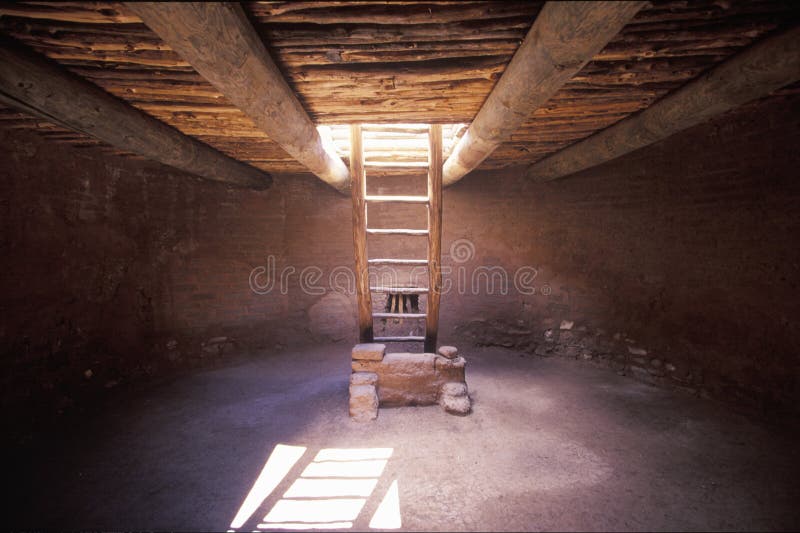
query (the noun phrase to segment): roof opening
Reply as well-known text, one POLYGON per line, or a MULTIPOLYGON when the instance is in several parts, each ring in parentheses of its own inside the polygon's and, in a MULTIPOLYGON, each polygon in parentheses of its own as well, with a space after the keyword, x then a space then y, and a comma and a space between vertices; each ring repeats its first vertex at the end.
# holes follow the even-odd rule
MULTIPOLYGON (((393 124, 362 124, 364 158, 366 167, 427 168, 428 160, 428 124, 414 123, 395 123, 393 124)), ((350 128, 348 124, 342 125, 321 125, 317 127, 326 149, 348 161, 350 154, 350 128)), ((467 128, 467 124, 442 124, 443 144, 443 158, 447 158, 467 128)))

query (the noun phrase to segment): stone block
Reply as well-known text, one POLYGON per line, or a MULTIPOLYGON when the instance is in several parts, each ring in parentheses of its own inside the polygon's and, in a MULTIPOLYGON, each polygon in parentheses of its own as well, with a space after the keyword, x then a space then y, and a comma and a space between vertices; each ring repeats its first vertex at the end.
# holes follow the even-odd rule
POLYGON ((365 343, 356 345, 353 349, 351 356, 353 360, 357 360, 380 361, 384 359, 385 349, 385 345, 377 343, 365 343))
POLYGON ((350 385, 349 413, 351 418, 356 421, 361 422, 372 420, 377 418, 377 414, 379 402, 377 392, 375 386, 371 385, 350 385))
POLYGON ((351 374, 350 381, 350 385, 369 385, 376 386, 378 382, 378 375, 373 372, 355 372, 351 374))
POLYGON ((434 366, 435 355, 428 353, 392 353, 385 356, 382 363, 386 368, 388 372, 396 373, 419 374, 429 372, 433 372, 434 366))
POLYGON ((381 365, 378 390, 381 403, 387 405, 424 405, 436 403, 439 387, 434 368, 434 354, 399 353, 387 354, 381 365))
POLYGON ((458 354, 458 348, 451 346, 443 346, 438 349, 438 354, 446 358, 451 359, 455 358, 458 354))
POLYGON ((353 360, 351 363, 351 368, 353 372, 378 372, 381 367, 381 361, 369 361, 353 360))

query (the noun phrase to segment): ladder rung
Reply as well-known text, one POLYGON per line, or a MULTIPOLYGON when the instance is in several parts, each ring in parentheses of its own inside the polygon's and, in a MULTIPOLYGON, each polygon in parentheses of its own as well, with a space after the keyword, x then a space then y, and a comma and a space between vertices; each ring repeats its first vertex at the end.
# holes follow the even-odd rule
POLYGON ((384 259, 371 259, 367 261, 371 265, 421 265, 426 266, 428 265, 428 261, 424 259, 395 259, 388 258, 384 259))
POLYGON ((365 200, 369 202, 388 202, 411 203, 423 203, 427 204, 429 200, 428 196, 414 196, 392 195, 366 195, 365 200))
POLYGON ((376 162, 364 161, 364 167, 372 167, 397 168, 428 168, 428 162, 376 162))
POLYGON ((370 291, 380 293, 384 293, 388 292, 400 294, 423 294, 428 293, 429 289, 422 287, 370 287, 370 291))
POLYGON ((388 313, 383 312, 379 313, 372 313, 373 318, 412 318, 419 319, 426 318, 426 313, 388 313))
POLYGON ((373 341, 380 342, 395 342, 412 341, 425 342, 425 336, 388 336, 386 337, 374 337, 373 341))
POLYGON ((365 124, 361 126, 363 132, 398 132, 412 134, 428 134, 429 130, 429 125, 425 124, 424 125, 412 124, 377 124, 373 125, 369 124, 365 124))
POLYGON ((414 229, 377 229, 367 228, 366 233, 373 235, 401 235, 420 236, 424 236, 429 234, 428 230, 414 229))

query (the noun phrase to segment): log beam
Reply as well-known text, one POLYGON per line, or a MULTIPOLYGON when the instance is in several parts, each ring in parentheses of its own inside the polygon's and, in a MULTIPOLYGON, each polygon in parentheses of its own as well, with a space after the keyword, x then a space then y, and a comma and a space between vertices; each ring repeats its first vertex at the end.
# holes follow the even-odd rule
POLYGON ((445 163, 443 174, 444 186, 453 184, 484 161, 501 143, 506 142, 534 110, 546 102, 618 33, 646 2, 566 2, 552 1, 545 4, 524 40, 470 126, 445 163))
POLYGON ((343 192, 350 187, 350 173, 340 157, 327 151, 315 126, 295 94, 268 53, 263 42, 249 21, 241 6, 235 2, 131 2, 126 5, 136 14, 177 53, 251 119, 263 131, 289 154, 328 184, 343 192))
POLYGON ((592 167, 666 138, 679 131, 686 129, 748 102, 767 95, 773 91, 800 80, 800 26, 760 41, 729 59, 638 113, 629 117, 530 166, 526 172, 527 176, 537 181, 550 181, 592 167))
POLYGON ((90 82, 68 71, 61 66, 9 39, 1 39, 0 44, 0 101, 6 104, 67 128, 89 135, 127 152, 135 153, 198 176, 236 186, 265 189, 271 185, 271 177, 262 171, 229 157, 165 124, 101 89, 90 82))

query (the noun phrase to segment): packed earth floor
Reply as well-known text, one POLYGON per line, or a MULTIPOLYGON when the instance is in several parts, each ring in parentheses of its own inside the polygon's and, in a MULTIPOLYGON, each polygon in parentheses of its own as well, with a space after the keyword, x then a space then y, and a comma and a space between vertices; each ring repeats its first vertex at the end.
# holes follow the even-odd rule
POLYGON ((119 398, 77 431, 50 435, 45 452, 23 466, 27 475, 16 483, 14 507, 6 524, 65 529, 99 529, 252 530, 273 528, 280 520, 357 530, 397 525, 409 530, 757 530, 792 529, 799 525, 800 467, 796 435, 787 428, 758 422, 711 401, 649 386, 579 361, 523 357, 511 350, 492 348, 463 350, 474 411, 467 417, 450 416, 437 406, 381 409, 377 421, 359 424, 348 418, 349 347, 339 344, 252 358, 232 366, 187 375, 143 393, 119 398), (353 499, 352 483, 343 501, 329 489, 326 498, 312 498, 318 508, 346 512, 347 505, 354 505, 354 519, 340 523, 317 516, 285 517, 301 498, 289 498, 310 470, 335 463, 342 459, 351 473, 357 465, 377 467, 363 474, 366 492, 353 499), (271 492, 264 494, 265 476, 280 450, 297 454, 271 492), (387 522, 374 521, 380 506, 394 513, 387 522))

